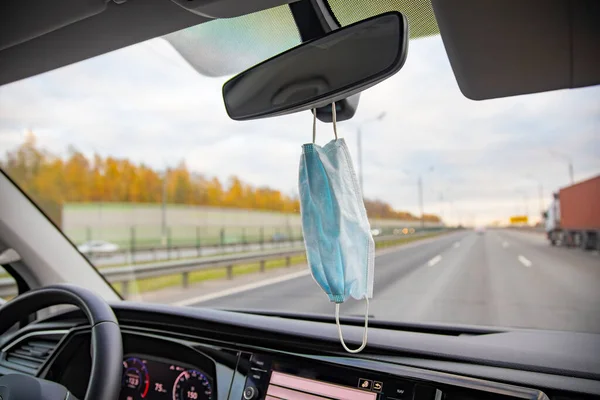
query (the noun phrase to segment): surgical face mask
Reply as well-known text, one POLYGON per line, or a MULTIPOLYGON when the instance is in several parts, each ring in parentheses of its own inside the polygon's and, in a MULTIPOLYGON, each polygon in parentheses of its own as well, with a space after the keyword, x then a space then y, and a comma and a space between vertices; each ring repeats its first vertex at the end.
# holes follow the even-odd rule
POLYGON ((314 279, 335 305, 335 314, 340 340, 347 352, 357 353, 366 347, 368 324, 368 300, 373 294, 374 264, 374 244, 361 192, 348 149, 343 138, 338 140, 335 123, 335 103, 333 106, 335 139, 322 147, 315 144, 316 118, 313 122, 313 143, 303 145, 299 174, 299 187, 303 233, 309 266, 314 279), (351 297, 358 300, 365 299, 366 307, 363 341, 361 347, 351 351, 344 342, 339 319, 339 306, 351 297))

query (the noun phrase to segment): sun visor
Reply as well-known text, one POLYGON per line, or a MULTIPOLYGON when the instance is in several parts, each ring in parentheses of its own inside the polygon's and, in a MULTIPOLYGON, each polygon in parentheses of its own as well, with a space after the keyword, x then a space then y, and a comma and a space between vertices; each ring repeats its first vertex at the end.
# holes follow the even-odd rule
POLYGON ((107 1, 103 0, 5 0, 3 5, 2 12, 5 16, 10 16, 10 20, 4 20, 0 25, 0 51, 35 38, 76 22, 100 13, 106 9, 107 1))
POLYGON ((480 100, 568 88, 575 88, 600 84, 600 0, 514 0, 492 1, 468 0, 432 0, 432 4, 446 50, 460 89, 467 98, 480 100))

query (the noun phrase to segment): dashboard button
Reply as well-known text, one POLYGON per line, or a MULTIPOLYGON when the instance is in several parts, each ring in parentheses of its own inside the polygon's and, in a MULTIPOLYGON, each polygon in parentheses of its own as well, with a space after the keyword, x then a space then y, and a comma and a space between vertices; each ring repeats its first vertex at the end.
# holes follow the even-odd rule
POLYGON ((408 382, 391 382, 386 384, 386 388, 385 392, 388 398, 392 398, 400 400, 408 399, 412 399, 413 395, 414 385, 408 382))
POLYGON ((253 400, 258 397, 258 392, 256 388, 252 386, 248 386, 244 391, 243 394, 243 398, 246 400, 253 400))
POLYGON ((269 359, 267 359, 261 356, 253 355, 250 361, 250 367, 254 369, 260 369, 258 370, 268 371, 270 367, 270 363, 269 359))
POLYGON ((255 381, 259 382, 262 381, 263 375, 261 372, 257 371, 252 371, 251 376, 251 378, 255 381))
POLYGON ((258 358, 254 356, 252 357, 251 363, 257 367, 263 369, 265 366, 265 361, 258 358))
POLYGON ((381 392, 383 388, 383 383, 378 381, 374 381, 373 384, 372 390, 376 392, 381 392))
POLYGON ((362 389, 369 390, 371 390, 373 382, 370 380, 362 378, 359 379, 358 387, 362 389))

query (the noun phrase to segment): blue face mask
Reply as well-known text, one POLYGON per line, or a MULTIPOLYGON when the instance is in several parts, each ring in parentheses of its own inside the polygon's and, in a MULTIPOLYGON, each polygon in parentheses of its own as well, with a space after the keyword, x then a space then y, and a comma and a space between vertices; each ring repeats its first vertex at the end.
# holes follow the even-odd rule
POLYGON ((349 153, 344 139, 337 139, 335 123, 335 108, 333 108, 335 139, 322 147, 314 144, 316 119, 313 124, 313 143, 304 145, 300 163, 299 186, 303 232, 308 262, 313 277, 329 298, 335 305, 335 313, 340 339, 343 346, 349 352, 359 352, 366 346, 368 323, 368 300, 373 294, 374 264, 374 241, 370 232, 370 227, 360 189, 349 153), (350 298, 366 299, 365 327, 362 346, 355 350, 348 349, 344 343, 339 320, 339 305, 350 298))

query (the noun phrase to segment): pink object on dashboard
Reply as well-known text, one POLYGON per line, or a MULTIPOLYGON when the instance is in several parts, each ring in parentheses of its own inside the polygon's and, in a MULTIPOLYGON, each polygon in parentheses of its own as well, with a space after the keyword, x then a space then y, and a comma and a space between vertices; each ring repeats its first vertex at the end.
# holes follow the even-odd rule
POLYGON ((271 375, 270 383, 267 391, 267 395, 281 399, 292 400, 322 400, 322 396, 339 400, 376 400, 377 394, 375 393, 347 387, 309 379, 273 371, 271 375))

